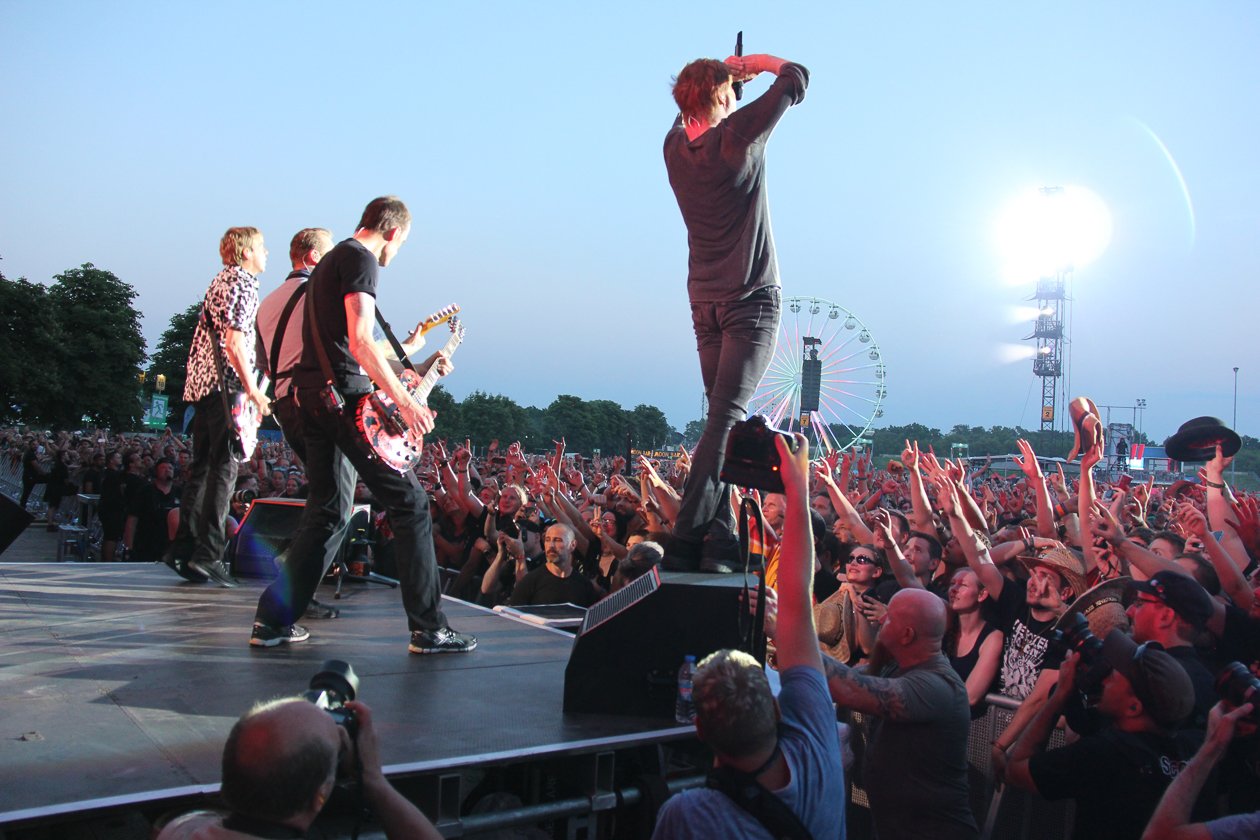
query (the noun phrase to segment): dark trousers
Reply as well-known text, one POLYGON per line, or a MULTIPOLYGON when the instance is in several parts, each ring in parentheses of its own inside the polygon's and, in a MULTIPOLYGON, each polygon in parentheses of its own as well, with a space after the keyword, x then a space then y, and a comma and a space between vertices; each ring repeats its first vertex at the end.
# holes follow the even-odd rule
POLYGON ((23 489, 19 505, 24 510, 35 486, 39 484, 47 484, 48 480, 46 476, 28 476, 24 475, 22 481, 23 489))
MULTIPOLYGON (((353 513, 353 495, 356 482, 356 476, 353 467, 341 452, 337 451, 334 460, 334 472, 341 495, 337 501, 343 519, 326 544, 321 572, 314 582, 316 588, 337 556, 348 532, 353 513)), ((273 413, 283 432, 286 441, 305 467, 307 457, 303 417, 294 395, 291 393, 272 403, 273 413)), ((292 543, 279 560, 282 569, 288 564, 292 543)))
POLYGON ((179 528, 171 550, 173 556, 202 563, 213 563, 222 560, 227 541, 226 524, 239 466, 231 452, 228 422, 223 397, 217 390, 197 401, 192 425, 193 445, 190 477, 181 497, 179 528))
POLYGON ((704 430, 693 454, 691 470, 687 478, 673 535, 678 540, 699 545, 714 524, 726 535, 732 533, 734 521, 729 502, 729 487, 720 480, 728 431, 735 423, 746 418, 748 403, 772 359, 779 325, 781 292, 777 287, 763 289, 742 300, 723 303, 693 303, 691 309, 708 409, 704 430))
POLYGON ((278 628, 290 624, 304 611, 321 578, 328 545, 349 514, 345 486, 352 488, 355 470, 387 513, 395 536, 399 585, 410 631, 433 630, 446 626, 446 619, 440 608, 441 593, 433 544, 429 499, 423 488, 376 459, 370 458, 353 421, 360 397, 348 396, 342 413, 332 413, 323 406, 317 390, 300 390, 298 396, 305 447, 308 490, 306 505, 280 577, 261 595, 255 620, 278 628), (353 469, 341 469, 342 461, 353 469))

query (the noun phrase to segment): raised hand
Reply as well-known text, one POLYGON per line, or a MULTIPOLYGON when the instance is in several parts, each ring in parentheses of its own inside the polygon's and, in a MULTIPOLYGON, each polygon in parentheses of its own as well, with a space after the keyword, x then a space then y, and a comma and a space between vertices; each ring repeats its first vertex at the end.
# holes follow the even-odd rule
POLYGON ((910 471, 914 471, 918 469, 919 463, 919 453, 917 440, 912 444, 907 438, 900 459, 904 467, 910 471))
POLYGON ((1026 440, 1021 438, 1016 441, 1022 456, 1016 456, 1014 460, 1026 477, 1030 480, 1039 480, 1043 477, 1040 465, 1036 458, 1032 445, 1026 440))

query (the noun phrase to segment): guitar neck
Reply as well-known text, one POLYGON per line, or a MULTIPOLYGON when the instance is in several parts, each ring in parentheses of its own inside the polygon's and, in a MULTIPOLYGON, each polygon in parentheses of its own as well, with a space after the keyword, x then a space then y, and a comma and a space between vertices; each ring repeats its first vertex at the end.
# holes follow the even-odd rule
MULTIPOLYGON (((436 362, 431 365, 426 373, 422 378, 415 391, 415 397, 422 405, 427 404, 427 400, 433 388, 440 377, 439 364, 436 362)), ((463 330, 461 328, 454 331, 440 353, 449 357, 462 341, 463 330)))

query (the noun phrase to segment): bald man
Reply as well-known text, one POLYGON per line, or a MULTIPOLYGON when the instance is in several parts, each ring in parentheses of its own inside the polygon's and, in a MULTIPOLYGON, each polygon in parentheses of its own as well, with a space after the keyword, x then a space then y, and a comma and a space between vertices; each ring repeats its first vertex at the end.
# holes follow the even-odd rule
POLYGON ((853 669, 831 658, 823 657, 831 697, 839 706, 871 716, 862 780, 868 794, 876 835, 883 840, 924 837, 940 840, 974 840, 979 832, 968 802, 967 751, 970 717, 965 684, 940 650, 946 627, 946 611, 941 599, 925 589, 903 589, 891 598, 880 626, 870 664, 853 669))
POLYGON ((260 704, 239 719, 228 736, 223 755, 221 796, 232 812, 226 816, 201 810, 176 818, 164 827, 157 840, 249 840, 253 838, 304 837, 328 800, 336 780, 339 757, 357 748, 361 762, 364 800, 377 815, 389 840, 408 838, 439 840, 442 836, 426 817, 390 785, 384 777, 370 709, 359 701, 346 703, 358 720, 358 737, 352 742, 346 729, 337 725, 327 711, 297 697, 260 704))

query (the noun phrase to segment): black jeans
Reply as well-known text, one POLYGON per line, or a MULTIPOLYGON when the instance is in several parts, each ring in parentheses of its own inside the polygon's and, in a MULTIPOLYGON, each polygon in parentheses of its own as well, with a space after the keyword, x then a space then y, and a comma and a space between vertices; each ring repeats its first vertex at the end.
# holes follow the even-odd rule
POLYGON ((172 556, 202 563, 214 563, 222 559, 227 543, 226 524, 239 466, 232 454, 223 396, 215 390, 197 402, 192 425, 193 447, 190 478, 182 493, 178 531, 171 548, 172 556))
POLYGON ((440 607, 441 593, 434 548, 428 495, 423 488, 375 458, 370 458, 354 422, 355 410, 363 396, 348 396, 342 413, 332 413, 323 406, 317 390, 301 389, 298 393, 309 485, 306 505, 280 577, 261 595, 255 620, 277 628, 290 624, 304 611, 321 578, 329 544, 349 514, 348 486, 352 492, 355 470, 387 513, 394 533, 401 595, 410 631, 435 630, 447 625, 440 607))
MULTIPOLYGON (((348 460, 338 449, 334 456, 333 473, 339 493, 336 504, 342 518, 324 545, 324 557, 319 574, 314 579, 310 595, 305 596, 304 603, 308 603, 318 585, 337 556, 348 532, 353 510, 353 497, 357 474, 348 460)), ((281 427, 286 441, 305 467, 307 462, 307 452, 305 442, 305 423, 294 393, 272 402, 273 414, 281 427)), ((264 593, 263 598, 291 600, 299 594, 294 590, 292 581, 276 581, 271 585, 277 590, 269 596, 264 593)), ((279 563, 282 578, 286 576, 296 539, 283 553, 283 562, 279 563)), ((256 620, 270 624, 274 623, 259 615, 256 620)))
POLYGON ((734 521, 729 502, 729 488, 720 480, 727 435, 733 424, 746 418, 748 403, 772 359, 779 325, 781 294, 779 287, 761 289, 745 299, 723 303, 693 303, 691 309, 708 409, 704 430, 692 457, 692 466, 685 485, 678 517, 673 530, 674 538, 698 546, 714 524, 726 535, 733 533, 734 521))

